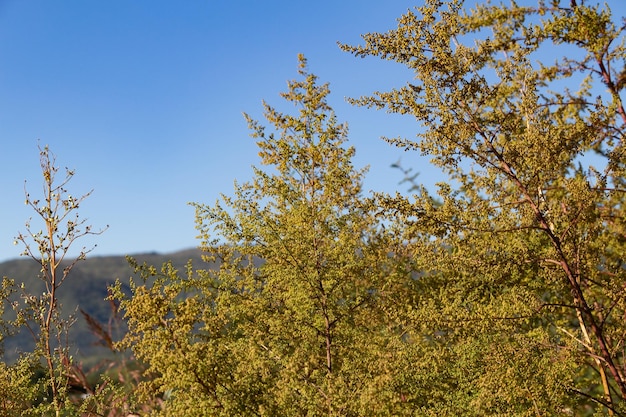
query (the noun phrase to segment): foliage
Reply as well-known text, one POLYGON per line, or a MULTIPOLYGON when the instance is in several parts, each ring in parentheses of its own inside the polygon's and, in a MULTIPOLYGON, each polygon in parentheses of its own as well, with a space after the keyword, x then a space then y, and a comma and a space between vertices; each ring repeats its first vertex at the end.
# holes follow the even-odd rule
POLYGON ((115 415, 132 413, 169 416, 294 415, 379 416, 570 416, 626 416, 626 235, 624 222, 626 113, 621 96, 626 85, 626 25, 617 26, 609 8, 580 1, 466 5, 460 0, 425 0, 423 5, 402 15, 395 30, 363 35, 363 45, 341 47, 359 57, 376 56, 412 68, 416 78, 400 88, 350 100, 354 104, 412 116, 421 125, 416 138, 387 138, 392 145, 426 154, 450 177, 434 192, 419 185, 415 173, 398 165, 415 195, 363 195, 362 180, 366 171, 353 168, 354 148, 347 146, 348 126, 339 123, 327 101, 330 89, 307 70, 306 60, 300 55, 299 75, 280 96, 298 109, 293 115, 263 103, 268 128, 245 114, 262 161, 250 182, 236 183, 233 197, 224 195, 212 206, 194 203, 205 265, 189 262, 183 270, 170 261, 157 270, 151 262, 129 261, 139 278, 130 281, 130 289, 117 280, 109 298, 114 314, 109 327, 85 311, 86 323, 108 348, 131 349, 135 356, 103 365, 100 382, 94 389, 80 366, 71 358, 67 335, 71 321, 62 317, 59 289, 86 250, 76 260, 63 262, 71 245, 83 235, 96 233, 74 214, 85 197, 74 199, 64 189, 73 172, 57 185, 55 160, 46 147, 40 151, 45 193, 41 201, 26 195, 26 202, 43 222, 43 230, 18 236, 27 254, 38 262, 43 295, 4 279, 0 294, 18 316, 13 322, 0 321, 3 336, 21 325, 30 330, 37 347, 10 365, 0 362, 0 415, 115 415), (114 344, 113 323, 121 326, 122 311, 129 330, 120 343, 114 344), (81 386, 92 396, 75 401, 69 391, 70 384, 81 386))
POLYGON ((421 126, 416 139, 387 139, 394 145, 426 154, 449 174, 449 181, 439 185, 437 202, 424 188, 412 200, 404 197, 381 197, 381 202, 404 226, 404 240, 409 241, 422 274, 407 320, 414 322, 414 335, 430 338, 430 346, 424 346, 428 364, 417 368, 416 386, 426 397, 423 412, 434 415, 589 415, 594 412, 622 415, 626 414, 626 357, 624 353, 626 305, 626 271, 624 267, 624 162, 626 113, 622 104, 623 68, 626 61, 624 26, 616 26, 607 7, 556 1, 528 5, 484 3, 468 9, 462 1, 429 1, 399 18, 397 28, 388 32, 365 34, 363 45, 341 47, 357 56, 377 56, 412 68, 416 78, 403 87, 352 100, 355 104, 413 116, 421 126))
MULTIPOLYGON (((118 327, 113 319, 115 315, 107 298, 107 287, 114 284, 116 277, 120 279, 123 286, 128 289, 129 278, 135 273, 124 256, 90 256, 74 266, 68 279, 69 285, 65 285, 62 292, 57 292, 58 302, 63 308, 64 315, 78 313, 69 335, 68 342, 75 354, 75 360, 82 362, 86 370, 107 359, 116 360, 117 353, 112 352, 93 331, 81 312, 83 311, 112 334, 112 340, 119 340, 126 331, 123 320, 118 327)), ((42 294, 45 290, 45 284, 38 278, 39 266, 30 259, 21 258, 0 263, 0 274, 11 278, 14 283, 8 288, 15 289, 22 285, 32 294, 42 294)), ((4 360, 12 364, 19 356, 19 352, 31 352, 34 348, 34 341, 26 329, 15 329, 5 341, 4 360)), ((176 267, 184 267, 188 260, 201 261, 201 251, 197 249, 164 254, 148 253, 132 255, 139 261, 160 264, 171 260, 176 267)), ((9 298, 16 301, 20 295, 13 293, 9 298)), ((9 307, 5 318, 11 318, 11 311, 9 307)), ((67 266, 69 262, 64 262, 60 268, 67 266)))
POLYGON ((68 344, 68 331, 74 319, 62 317, 58 294, 61 287, 78 261, 83 260, 90 250, 83 248, 77 258, 65 265, 63 263, 70 249, 77 240, 87 235, 99 234, 103 231, 94 231, 76 212, 81 204, 91 193, 76 198, 70 195, 65 187, 74 175, 74 171, 66 170, 65 179, 57 181, 58 166, 48 147, 40 148, 40 163, 43 179, 43 195, 40 199, 32 198, 27 191, 25 204, 30 206, 43 226, 38 232, 31 224, 31 219, 26 224, 26 233, 20 233, 15 240, 24 244, 23 255, 32 258, 39 266, 39 279, 45 284, 45 290, 41 293, 32 294, 23 284, 18 288, 12 287, 12 280, 3 278, 3 300, 9 304, 16 316, 12 324, 15 328, 23 327, 28 330, 36 344, 34 351, 20 358, 14 366, 8 367, 3 363, 2 371, 7 382, 5 404, 10 408, 17 404, 21 407, 29 404, 34 407, 28 410, 36 415, 47 414, 64 415, 74 409, 70 396, 70 381, 76 380, 86 386, 86 381, 73 362, 68 344), (37 374, 39 357, 43 360, 45 372, 41 376, 37 374), (21 298, 15 301, 9 296, 17 292, 21 298), (38 395, 34 404, 34 392, 38 395))
POLYGON ((156 285, 133 285, 132 297, 122 300, 130 328, 124 344, 132 347, 137 357, 145 361, 155 378, 143 386, 144 398, 159 392, 166 399, 162 415, 403 415, 403 396, 393 372, 393 357, 405 347, 400 330, 391 325, 394 310, 388 306, 388 294, 400 289, 407 273, 396 267, 391 252, 404 250, 399 244, 395 249, 377 218, 370 200, 362 196, 361 182, 364 171, 355 170, 350 162, 355 149, 344 147, 348 127, 338 123, 327 101, 329 86, 317 84, 317 77, 307 72, 305 59, 300 57, 300 80, 288 82, 289 90, 281 96, 300 109, 296 115, 285 114, 266 104, 264 116, 273 128, 272 132, 246 115, 265 170, 255 168, 253 181, 235 185, 235 197, 224 196, 213 207, 196 203, 198 225, 209 269, 194 271, 190 264, 185 275, 166 264, 160 271, 147 265, 136 265, 147 277, 158 276, 156 285))

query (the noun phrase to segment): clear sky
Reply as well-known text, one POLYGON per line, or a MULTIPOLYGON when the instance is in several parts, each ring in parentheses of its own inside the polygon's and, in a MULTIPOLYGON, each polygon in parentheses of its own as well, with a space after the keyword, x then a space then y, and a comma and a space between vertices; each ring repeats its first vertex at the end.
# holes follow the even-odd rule
MULTIPOLYGON (((412 1, 342 0, 294 1, 128 0, 87 1, 0 0, 0 187, 3 199, 0 220, 0 260, 18 257, 23 248, 12 241, 32 213, 24 204, 24 183, 33 197, 42 190, 37 145, 49 145, 60 166, 75 169, 76 174, 68 188, 74 196, 94 190, 79 212, 96 227, 111 226, 103 235, 84 240, 83 245, 98 244, 92 255, 125 254, 149 251, 167 252, 197 246, 194 211, 187 202, 213 203, 221 193, 232 194, 234 180, 245 181, 251 177, 251 165, 258 165, 257 149, 242 116, 243 111, 262 121, 262 100, 278 106, 283 104, 278 92, 286 90, 286 81, 297 77, 297 53, 303 53, 309 60, 310 71, 331 84, 331 102, 340 120, 349 122, 351 143, 357 148, 356 167, 371 165, 365 189, 395 191, 402 176, 389 166, 400 157, 406 166, 417 166, 420 157, 389 147, 379 136, 414 135, 417 126, 410 120, 348 105, 344 99, 404 84, 411 76, 405 69, 390 62, 356 58, 338 49, 337 42, 358 43, 362 33, 392 29, 397 18, 416 3, 412 1)), ((416 167, 426 182, 428 168, 416 167)))

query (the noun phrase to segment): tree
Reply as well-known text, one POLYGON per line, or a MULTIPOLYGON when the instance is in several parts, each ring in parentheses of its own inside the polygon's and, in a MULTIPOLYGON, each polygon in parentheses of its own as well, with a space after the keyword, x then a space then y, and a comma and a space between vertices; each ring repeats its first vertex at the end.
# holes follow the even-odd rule
POLYGON ((385 294, 400 285, 407 272, 396 268, 391 253, 396 250, 377 219, 370 199, 362 197, 361 181, 365 171, 352 168, 353 147, 344 147, 347 137, 347 125, 339 124, 327 102, 328 84, 317 85, 317 77, 307 72, 305 59, 301 55, 299 71, 302 80, 288 82, 289 90, 281 96, 300 109, 296 115, 282 113, 265 103, 265 117, 273 128, 272 132, 246 115, 265 170, 255 167, 253 181, 235 185, 235 197, 224 196, 213 206, 196 204, 197 222, 208 269, 179 273, 166 264, 160 272, 147 265, 136 265, 146 278, 156 277, 156 284, 132 285, 132 296, 125 299, 119 286, 117 290, 130 325, 126 342, 154 375, 154 380, 144 385, 144 396, 165 393, 164 415, 401 415, 402 395, 393 374, 393 355, 405 345, 399 331, 389 324, 394 310, 384 304, 385 294))
POLYGON ((626 357, 623 349, 626 333, 626 272, 624 268, 625 138, 626 113, 622 102, 625 55, 624 23, 616 27, 608 7, 579 2, 543 1, 530 5, 484 3, 467 10, 462 1, 430 1, 401 17, 395 30, 363 35, 363 45, 341 47, 359 57, 376 56, 412 68, 416 79, 399 88, 352 100, 355 104, 413 116, 421 127, 415 139, 387 139, 393 145, 431 155, 433 163, 449 174, 449 181, 438 185, 438 204, 425 188, 414 199, 385 197, 384 204, 405 226, 405 238, 414 248, 415 262, 423 268, 409 319, 413 320, 415 332, 431 339, 424 346, 431 354, 432 377, 437 383, 422 387, 431 397, 423 410, 438 415, 587 415, 595 410, 612 415, 626 415, 626 357))
POLYGON ((68 390, 71 379, 77 375, 68 343, 68 332, 73 319, 63 316, 57 296, 75 264, 84 259, 91 250, 83 247, 73 260, 66 259, 75 242, 84 236, 101 234, 104 230, 95 230, 76 214, 80 205, 92 192, 77 198, 69 194, 66 187, 75 173, 67 168, 65 177, 59 182, 57 178, 58 168, 55 157, 47 148, 40 148, 40 163, 43 179, 43 194, 41 199, 34 198, 25 190, 25 203, 33 209, 42 226, 41 231, 31 224, 31 219, 26 224, 26 233, 18 233, 15 243, 21 242, 25 248, 22 255, 30 257, 41 266, 39 278, 45 283, 45 292, 35 295, 22 285, 19 289, 15 288, 11 280, 4 278, 2 300, 8 302, 16 314, 15 326, 24 327, 30 332, 36 344, 35 351, 24 355, 15 366, 0 368, 8 383, 5 401, 11 408, 17 404, 24 413, 27 406, 33 414, 47 414, 51 412, 58 416, 74 407, 69 401, 68 390), (40 386, 24 383, 34 378, 33 367, 37 367, 40 359, 44 361, 45 382, 40 386), (44 393, 39 408, 28 402, 39 388, 44 393), (19 293, 21 301, 14 301, 10 297, 15 292, 19 293), (12 393, 18 397, 11 398, 12 393))

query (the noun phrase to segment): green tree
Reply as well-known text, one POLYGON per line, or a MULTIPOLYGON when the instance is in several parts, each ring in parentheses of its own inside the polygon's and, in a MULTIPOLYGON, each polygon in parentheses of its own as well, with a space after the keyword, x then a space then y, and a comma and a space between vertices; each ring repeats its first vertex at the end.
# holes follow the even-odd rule
MULTIPOLYGON (((68 254, 76 241, 85 236, 101 234, 104 230, 95 230, 76 214, 80 205, 92 192, 76 198, 69 194, 66 187, 75 173, 67 168, 64 179, 58 181, 57 174, 59 170, 54 155, 45 147, 40 149, 40 165, 43 178, 43 196, 34 199, 26 190, 25 203, 32 208, 36 215, 35 219, 41 222, 42 229, 38 230, 29 220, 26 224, 26 232, 17 234, 15 244, 21 242, 24 246, 23 256, 28 256, 41 266, 39 277, 45 285, 45 291, 41 294, 34 294, 22 285, 17 289, 11 279, 3 278, 1 299, 9 304, 16 316, 12 323, 15 328, 25 328, 31 334, 36 345, 33 352, 25 353, 13 367, 3 364, 0 368, 3 390, 3 406, 0 411, 10 415, 21 409, 22 415, 65 415, 78 409, 70 400, 68 391, 71 381, 82 375, 73 363, 71 348, 68 343, 68 331, 74 319, 63 314, 59 299, 59 292, 76 263, 84 259, 91 250, 83 247, 76 258, 69 260, 68 254), (44 378, 38 378, 37 372, 43 368, 44 378), (15 301, 14 294, 20 295, 15 301)), ((84 389, 90 389, 85 378, 78 378, 77 382, 85 384, 84 389)))
POLYGON ((399 331, 389 324, 394 310, 385 307, 385 294, 400 285, 407 273, 396 267, 391 252, 403 250, 401 246, 395 248, 377 219, 370 200, 362 196, 362 170, 354 170, 351 161, 355 149, 346 146, 347 126, 338 123, 327 101, 329 86, 317 84, 317 77, 307 72, 305 59, 301 56, 299 73, 303 79, 289 82, 289 91, 280 95, 300 110, 294 115, 282 113, 265 103, 265 118, 273 128, 272 132, 246 115, 265 170, 255 167, 253 181, 235 185, 235 197, 224 196, 213 206, 196 204, 198 227, 209 268, 180 274, 166 264, 161 271, 146 265, 136 265, 146 278, 157 276, 155 285, 132 285, 132 296, 122 302, 130 328, 125 343, 131 346, 138 358, 145 361, 155 378, 143 385, 144 395, 165 394, 163 415, 400 415, 404 403, 400 387, 393 377, 393 356, 405 346, 399 331))
MULTIPOLYGON (((0 417, 8 417, 18 415, 25 415, 38 396, 40 387, 33 383, 34 375, 34 370, 36 364, 34 355, 23 355, 15 364, 9 365, 3 361, 0 361, 0 391, 2 395, 0 402, 0 417)), ((4 343, 5 338, 14 335, 13 323, 5 315, 4 303, 0 303, 0 342, 4 343)), ((3 276, 0 292, 0 300, 8 300, 15 294, 16 290, 14 282, 3 276)), ((0 346, 0 357, 4 359, 4 346, 0 346)))
POLYGON ((396 30, 363 35, 363 45, 341 47, 357 56, 376 56, 412 68, 416 78, 398 89, 352 100, 355 104, 413 116, 420 126, 416 139, 388 139, 393 145, 431 155, 433 163, 449 174, 449 181, 438 185, 438 204, 424 188, 413 198, 384 198, 385 207, 405 226, 405 239, 414 248, 415 262, 422 269, 414 302, 406 318, 414 323, 413 333, 422 337, 414 349, 424 349, 428 362, 414 370, 431 376, 413 379, 413 387, 425 394, 414 399, 428 415, 586 415, 593 413, 622 415, 626 414, 625 342, 626 288, 624 216, 626 114, 622 102, 626 57, 623 22, 617 27, 608 7, 574 1, 546 1, 503 4, 484 3, 466 9, 463 1, 426 0, 423 5, 399 18, 396 30))

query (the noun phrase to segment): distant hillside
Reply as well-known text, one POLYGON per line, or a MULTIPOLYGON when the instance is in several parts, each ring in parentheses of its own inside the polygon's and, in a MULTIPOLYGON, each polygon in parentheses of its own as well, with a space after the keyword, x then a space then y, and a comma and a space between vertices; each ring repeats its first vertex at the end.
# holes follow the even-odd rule
MULTIPOLYGON (((110 305, 105 299, 107 295, 107 287, 119 279, 125 284, 128 284, 130 277, 135 275, 124 256, 94 256, 77 263, 60 290, 59 297, 64 317, 75 313, 77 321, 70 330, 71 344, 77 348, 77 352, 72 352, 76 357, 87 362, 94 357, 99 357, 108 353, 103 347, 96 346, 97 338, 88 330, 88 326, 78 309, 82 309, 105 325, 109 320, 111 313, 110 305)), ((0 276, 14 279, 18 287, 22 282, 28 292, 34 294, 41 294, 45 287, 43 282, 38 278, 39 268, 38 264, 28 257, 0 263, 0 276)), ((202 265, 201 252, 196 248, 168 254, 147 253, 131 255, 140 263, 144 262, 158 267, 169 260, 182 271, 189 260, 199 267, 202 265)), ((4 340, 5 360, 10 361, 15 358, 18 352, 32 349, 32 337, 24 332, 4 340)))

